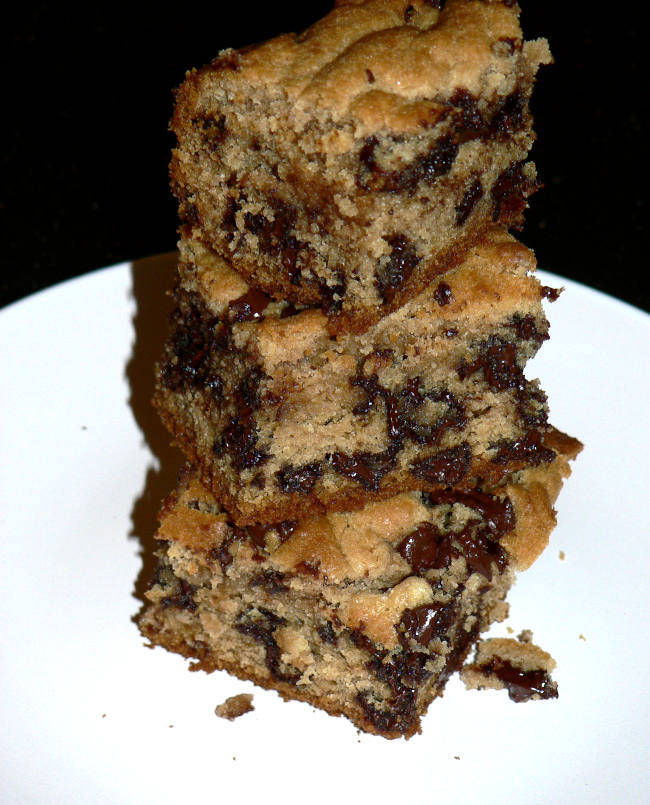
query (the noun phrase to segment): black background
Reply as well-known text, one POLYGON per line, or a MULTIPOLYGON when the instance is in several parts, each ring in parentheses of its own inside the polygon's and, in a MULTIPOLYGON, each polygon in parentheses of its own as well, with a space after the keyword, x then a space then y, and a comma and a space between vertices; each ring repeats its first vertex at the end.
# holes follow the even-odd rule
MULTIPOLYGON (((172 89, 182 81, 185 70, 209 61, 222 47, 236 47, 309 25, 331 7, 329 2, 300 3, 265 2, 190 4, 165 7, 115 3, 72 6, 33 3, 25 5, 0 36, 4 83, 2 104, 0 210, 0 305, 59 281, 113 263, 174 249, 176 213, 167 185, 167 165, 172 139, 166 129, 172 106, 172 89)), ((521 0, 526 38, 548 37, 557 63, 541 72, 533 104, 539 139, 532 154, 546 186, 533 199, 521 238, 536 251, 540 266, 648 308, 648 272, 645 248, 649 207, 646 157, 648 108, 646 53, 649 46, 641 21, 606 4, 599 13, 594 4, 555 3, 521 0)))

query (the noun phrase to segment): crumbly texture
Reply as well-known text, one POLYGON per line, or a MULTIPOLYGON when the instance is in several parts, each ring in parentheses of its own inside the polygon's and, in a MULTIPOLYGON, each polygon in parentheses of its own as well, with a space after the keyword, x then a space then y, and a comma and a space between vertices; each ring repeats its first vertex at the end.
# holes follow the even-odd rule
POLYGON ((338 2, 330 14, 300 35, 287 34, 260 45, 222 53, 202 70, 190 72, 179 89, 171 127, 178 139, 171 166, 171 185, 179 203, 179 216, 205 243, 231 259, 252 285, 278 298, 322 308, 330 319, 332 332, 361 331, 417 294, 433 277, 456 263, 493 223, 517 224, 537 183, 534 165, 525 162, 534 138, 528 104, 538 66, 552 60, 545 40, 523 41, 516 2, 491 0, 350 0, 338 2))
POLYGON ((233 721, 246 713, 254 711, 254 707, 252 703, 253 699, 253 694, 239 694, 230 697, 215 708, 215 713, 218 717, 233 721))
POLYGON ((518 703, 532 700, 558 698, 557 684, 553 681, 550 675, 556 666, 555 660, 545 651, 538 646, 520 636, 518 640, 507 638, 491 638, 478 642, 474 661, 462 668, 460 675, 467 689, 486 689, 507 690, 510 699, 518 703))
POLYGON ((507 614, 505 597, 516 572, 544 549, 554 522, 553 502, 568 471, 568 453, 545 467, 516 473, 499 490, 445 491, 435 495, 412 491, 358 510, 244 529, 233 525, 215 498, 200 485, 197 474, 188 469, 161 512, 159 568, 146 595, 149 601, 138 621, 142 632, 151 642, 195 660, 193 668, 208 671, 222 669, 278 692, 285 698, 306 701, 334 715, 344 714, 362 729, 389 738, 412 735, 420 729, 420 718, 433 698, 440 695, 449 676, 458 669, 481 632, 507 614))
POLYGON ((534 255, 503 230, 494 230, 481 244, 470 250, 461 264, 361 335, 329 335, 326 318, 319 309, 298 309, 253 290, 223 260, 188 236, 181 241, 180 283, 170 337, 159 369, 155 403, 175 440, 239 524, 280 520, 333 508, 349 508, 408 489, 434 489, 451 485, 472 489, 478 477, 496 484, 499 478, 522 467, 551 461, 555 453, 544 441, 548 432, 546 398, 539 385, 524 378, 524 365, 549 335, 541 300, 548 291, 534 278, 534 255))

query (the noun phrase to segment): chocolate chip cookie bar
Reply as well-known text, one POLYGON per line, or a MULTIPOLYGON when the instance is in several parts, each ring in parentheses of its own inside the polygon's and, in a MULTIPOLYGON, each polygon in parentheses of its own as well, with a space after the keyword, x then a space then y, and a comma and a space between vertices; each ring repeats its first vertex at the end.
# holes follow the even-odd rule
POLYGON ((551 463, 511 475, 498 489, 446 490, 437 493, 407 492, 358 510, 245 528, 234 525, 215 497, 202 487, 195 472, 188 469, 161 511, 159 566, 146 597, 148 602, 139 619, 140 630, 152 642, 194 660, 193 668, 210 672, 220 669, 279 692, 284 698, 306 701, 334 715, 344 714, 362 729, 388 738, 409 737, 420 730, 420 717, 461 664, 482 631, 507 614, 505 597, 517 571, 528 567, 544 549, 555 522, 553 504, 580 443, 554 431, 557 454, 551 463))
POLYGON ((549 335, 541 298, 556 294, 534 278, 534 255, 503 230, 493 230, 483 242, 469 250, 462 263, 362 334, 331 335, 323 311, 274 300, 252 288, 223 260, 189 235, 181 241, 179 285, 171 335, 158 371, 156 406, 175 440, 238 525, 279 521, 329 509, 348 509, 410 489, 473 488, 479 478, 492 483, 512 471, 552 460, 555 454, 545 443, 547 400, 537 383, 524 378, 524 365, 549 335))
POLYGON ((226 50, 203 69, 190 72, 179 90, 171 127, 177 139, 171 166, 171 182, 181 218, 203 242, 231 260, 250 285, 274 297, 324 310, 333 332, 361 331, 420 292, 437 275, 456 263, 495 221, 507 226, 519 223, 528 197, 538 186, 534 165, 526 161, 534 137, 528 103, 538 67, 551 59, 546 40, 523 41, 517 4, 509 0, 341 0, 329 14, 300 35, 290 34, 238 51, 226 50))

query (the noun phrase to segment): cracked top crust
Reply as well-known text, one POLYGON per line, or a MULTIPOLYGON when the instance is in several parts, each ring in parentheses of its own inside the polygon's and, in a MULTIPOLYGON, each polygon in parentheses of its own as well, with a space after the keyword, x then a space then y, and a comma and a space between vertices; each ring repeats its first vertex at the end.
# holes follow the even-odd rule
POLYGON ((534 75, 539 65, 552 61, 545 39, 524 42, 519 24, 519 7, 511 0, 354 0, 339 0, 332 11, 301 34, 285 34, 267 42, 238 51, 225 50, 203 70, 190 72, 179 99, 206 82, 230 100, 244 100, 251 87, 263 87, 269 95, 282 95, 294 104, 297 117, 325 110, 336 120, 344 117, 356 119, 361 129, 372 130, 385 126, 399 131, 421 125, 423 119, 435 122, 446 100, 460 88, 487 102, 512 92, 522 74, 534 75))

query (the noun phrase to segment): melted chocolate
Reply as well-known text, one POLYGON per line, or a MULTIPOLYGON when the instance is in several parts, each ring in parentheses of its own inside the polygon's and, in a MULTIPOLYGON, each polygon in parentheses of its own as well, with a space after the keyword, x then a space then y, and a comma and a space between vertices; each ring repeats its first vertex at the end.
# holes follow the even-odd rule
POLYGON ((421 259, 417 254, 415 247, 404 235, 398 234, 386 239, 392 250, 385 265, 380 265, 376 272, 376 284, 384 303, 391 304, 397 292, 409 278, 421 259))
POLYGON ((456 617, 457 604, 454 600, 446 604, 432 603, 424 604, 414 608, 404 610, 399 623, 399 638, 402 645, 407 649, 410 639, 426 647, 434 638, 445 639, 449 630, 453 624, 456 617))
POLYGON ((264 608, 258 607, 240 613, 235 623, 235 629, 259 643, 264 647, 266 665, 274 678, 294 685, 300 677, 300 673, 296 671, 282 670, 281 665, 281 651, 273 635, 274 630, 279 626, 286 624, 286 620, 264 608))
POLYGON ((317 632, 322 642, 334 645, 336 646, 338 642, 337 636, 333 628, 332 622, 326 621, 325 623, 317 628, 317 632))
POLYGON ((516 388, 524 382, 523 372, 517 362, 518 353, 515 344, 505 341, 497 336, 492 336, 478 345, 478 354, 474 361, 468 364, 464 359, 457 365, 457 373, 460 380, 463 380, 482 369, 485 380, 492 389, 499 391, 516 388))
POLYGON ((549 335, 546 330, 541 332, 537 329, 537 324, 534 317, 529 314, 522 317, 518 314, 514 314, 507 326, 512 328, 520 339, 524 341, 532 340, 541 343, 549 339, 549 335))
POLYGON ((268 460, 269 454, 265 451, 257 448, 257 429, 253 420, 253 413, 259 406, 259 385, 264 375, 260 369, 254 368, 247 373, 234 391, 233 397, 236 412, 222 432, 221 436, 215 444, 215 451, 218 456, 225 451, 229 452, 233 465, 239 470, 248 469, 258 466, 268 460))
POLYGON ((289 204, 278 199, 274 199, 269 202, 273 209, 274 218, 271 222, 266 216, 261 213, 254 214, 249 212, 244 213, 244 223, 249 232, 257 236, 260 253, 279 258, 292 284, 301 284, 301 270, 298 264, 300 253, 307 248, 309 244, 299 241, 292 233, 295 228, 297 213, 296 209, 289 204))
POLYGON ((186 609, 190 611, 195 611, 197 607, 194 597, 197 588, 182 579, 176 579, 178 592, 161 599, 160 603, 163 608, 173 607, 182 609, 186 609))
POLYGON ((383 478, 394 468, 396 461, 395 452, 392 448, 379 453, 361 452, 356 452, 350 456, 340 452, 332 455, 331 460, 332 467, 339 473, 350 479, 358 482, 367 490, 376 491, 380 488, 383 478))
POLYGON ((263 319, 263 312, 271 301, 267 295, 255 289, 251 288, 245 294, 230 302, 228 310, 230 322, 239 322, 263 319))
POLYGON ((440 282, 433 294, 435 300, 440 307, 447 305, 454 299, 451 287, 446 283, 440 282))
POLYGON ((507 562, 506 553, 493 538, 495 534, 487 523, 481 524, 476 518, 468 521, 462 530, 456 532, 452 531, 443 534, 434 524, 425 522, 404 538, 396 550, 411 566, 416 574, 423 575, 428 569, 441 569, 448 566, 453 559, 461 556, 465 558, 469 572, 478 572, 490 581, 492 577, 492 562, 496 563, 498 570, 503 571, 507 562))
POLYGON ((459 204, 455 207, 456 215, 455 222, 457 226, 462 226, 467 220, 474 208, 476 204, 482 197, 484 193, 483 185, 478 177, 475 177, 468 186, 459 204))
POLYGON ((376 158, 375 151, 379 143, 378 139, 373 135, 366 140, 359 155, 361 166, 357 179, 358 183, 362 189, 382 192, 401 193, 412 195, 420 181, 433 185, 437 179, 450 171, 457 154, 459 146, 452 136, 444 136, 434 143, 426 154, 420 155, 402 169, 387 170, 380 167, 376 158))
POLYGON ((284 582, 285 575, 279 571, 271 569, 267 569, 252 577, 250 581, 250 586, 258 586, 265 590, 268 594, 273 595, 283 592, 285 592, 289 589, 284 582))
POLYGON ((499 221, 503 222, 516 221, 520 219, 526 207, 528 197, 538 188, 539 184, 532 184, 525 176, 523 170, 524 162, 516 162, 502 172, 493 185, 490 192, 493 204, 493 212, 492 217, 495 222, 499 221))
POLYGON ((321 463, 317 461, 296 467, 292 465, 286 465, 280 470, 276 472, 277 484, 283 493, 294 493, 307 494, 312 491, 316 483, 322 474, 322 467, 321 463))
POLYGON ((475 490, 468 492, 463 492, 448 490, 441 490, 437 492, 426 493, 423 498, 427 505, 434 506, 444 503, 449 504, 459 503, 476 510, 482 515, 489 530, 496 536, 502 536, 512 530, 515 525, 515 516, 511 501, 507 496, 502 500, 495 496, 475 490))
POLYGON ((558 698, 558 692, 557 685, 546 672, 540 669, 524 671, 514 666, 506 660, 495 658, 483 665, 475 666, 478 671, 487 675, 494 675, 505 684, 510 699, 518 703, 528 701, 535 695, 542 699, 558 698))
POLYGON ((434 483, 446 486, 451 486, 459 483, 467 474, 471 461, 471 450, 468 442, 463 442, 459 445, 437 452, 414 462, 409 469, 412 475, 429 483, 434 483))
POLYGON ((512 462, 519 464, 537 466, 542 463, 548 463, 554 460, 556 455, 553 450, 544 446, 542 434, 535 430, 529 430, 522 438, 515 440, 501 440, 495 444, 491 444, 489 448, 498 448, 495 456, 491 459, 493 463, 504 464, 512 462))
POLYGON ((429 569, 438 569, 447 566, 449 556, 443 548, 444 536, 434 524, 429 522, 423 522, 415 530, 406 536, 396 548, 398 552, 408 563, 416 574, 422 575, 429 569))
POLYGON ((198 299, 194 299, 187 307, 177 307, 171 315, 171 334, 167 360, 161 371, 161 381, 166 388, 174 392, 181 392, 191 389, 205 388, 217 400, 221 399, 223 392, 223 381, 214 368, 211 360, 213 351, 217 350, 221 336, 217 318, 211 315, 198 299))

